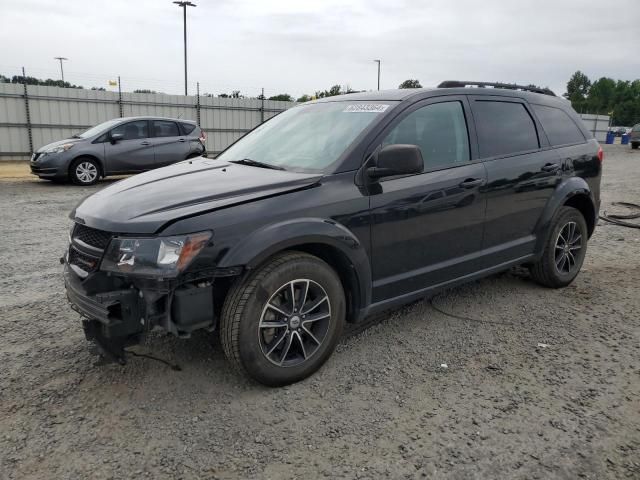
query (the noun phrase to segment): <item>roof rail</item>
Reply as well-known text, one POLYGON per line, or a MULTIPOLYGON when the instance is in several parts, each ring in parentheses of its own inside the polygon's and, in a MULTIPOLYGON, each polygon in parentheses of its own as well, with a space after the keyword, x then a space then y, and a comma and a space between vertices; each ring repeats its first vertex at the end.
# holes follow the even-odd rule
POLYGON ((556 96, 554 92, 547 88, 540 88, 533 86, 526 86, 514 84, 491 82, 463 81, 453 80, 442 81, 438 86, 438 88, 463 88, 469 86, 474 86, 480 88, 485 88, 487 87, 526 91, 547 95, 556 96))

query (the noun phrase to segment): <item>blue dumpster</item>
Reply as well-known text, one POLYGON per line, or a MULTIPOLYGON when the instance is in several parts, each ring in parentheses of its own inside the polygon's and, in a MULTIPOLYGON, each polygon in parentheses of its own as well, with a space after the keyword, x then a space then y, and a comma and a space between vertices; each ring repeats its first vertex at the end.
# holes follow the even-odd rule
POLYGON ((606 144, 613 144, 615 139, 615 133, 610 131, 608 131, 606 137, 606 144))
POLYGON ((626 145, 629 144, 629 134, 623 134, 621 138, 621 143, 622 145, 626 145))

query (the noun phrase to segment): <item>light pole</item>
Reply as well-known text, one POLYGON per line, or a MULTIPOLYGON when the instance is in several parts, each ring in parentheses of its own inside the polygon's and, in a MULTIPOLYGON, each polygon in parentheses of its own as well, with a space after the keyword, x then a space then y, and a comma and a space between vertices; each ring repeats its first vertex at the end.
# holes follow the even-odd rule
POLYGON ((59 60, 60 64, 61 74, 63 86, 64 86, 64 81, 63 62, 68 60, 68 58, 62 57, 54 57, 54 59, 59 60))
POLYGON ((377 90, 380 90, 380 76, 381 60, 377 59, 376 60, 372 60, 377 63, 377 90))
POLYGON ((185 89, 185 97, 188 93, 187 92, 187 34, 186 11, 186 7, 196 7, 196 4, 189 1, 173 1, 173 3, 183 8, 184 35, 184 67, 185 89))

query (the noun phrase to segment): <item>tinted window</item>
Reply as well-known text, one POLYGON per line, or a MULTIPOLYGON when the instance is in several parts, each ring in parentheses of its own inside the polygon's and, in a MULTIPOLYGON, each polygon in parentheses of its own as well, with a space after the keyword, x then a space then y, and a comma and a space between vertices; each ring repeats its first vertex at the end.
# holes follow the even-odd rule
POLYGON ((149 137, 148 132, 148 121, 134 121, 136 122, 131 122, 120 125, 111 131, 112 134, 122 134, 124 140, 141 139, 149 137))
POLYGON ((579 129, 567 113, 562 110, 557 108, 538 105, 533 105, 533 109, 547 136, 551 145, 561 145, 585 142, 585 138, 579 129))
POLYGON ((165 121, 160 121, 157 120, 153 121, 154 137, 168 137, 181 136, 177 125, 175 122, 165 121))
POLYGON ((537 134, 534 122, 523 104, 519 103, 492 101, 475 101, 473 107, 478 136, 481 157, 490 157, 510 154, 539 148, 537 134))
POLYGON ((425 106, 407 115, 386 137, 383 144, 410 144, 420 146, 426 170, 463 163, 469 160, 469 145, 467 127, 461 102, 445 102, 425 106))
POLYGON ((190 134, 195 128, 196 126, 195 124, 185 123, 181 123, 181 126, 184 133, 186 135, 190 134))

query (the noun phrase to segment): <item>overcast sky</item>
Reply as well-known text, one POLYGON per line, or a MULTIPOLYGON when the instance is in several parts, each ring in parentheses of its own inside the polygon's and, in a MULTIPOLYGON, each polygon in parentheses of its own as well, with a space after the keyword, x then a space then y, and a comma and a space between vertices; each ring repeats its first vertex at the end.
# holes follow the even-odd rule
MULTIPOLYGON (((201 83, 201 92, 218 93, 236 90, 255 97, 263 86, 267 96, 285 92, 297 96, 339 84, 359 89, 376 89, 376 57, 382 60, 382 88, 396 88, 403 79, 418 78, 423 86, 433 86, 445 79, 481 80, 539 84, 563 94, 568 77, 579 68, 593 79, 602 76, 625 79, 640 78, 640 0, 538 0, 534 1, 504 0, 409 1, 399 0, 192 0, 199 5, 188 10, 189 89, 193 94, 196 80, 201 83)), ((59 78, 59 68, 54 56, 66 56, 65 80, 85 86, 107 86, 109 80, 121 75, 124 91, 142 87, 173 94, 183 92, 183 67, 182 10, 169 0, 19 0, 0 0, 0 73, 13 76, 23 64, 30 76, 59 78)))

